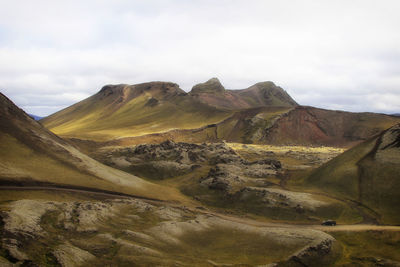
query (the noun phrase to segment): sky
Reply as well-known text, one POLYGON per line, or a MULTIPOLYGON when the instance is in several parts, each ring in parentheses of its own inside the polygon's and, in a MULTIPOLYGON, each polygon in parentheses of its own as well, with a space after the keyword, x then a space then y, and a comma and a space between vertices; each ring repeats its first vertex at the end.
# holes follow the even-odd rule
POLYGON ((262 0, 192 0, 84 0, 34 0, 0 0, 0 91, 29 113, 46 116, 98 92, 106 84, 133 84, 151 81, 170 81, 178 83, 184 91, 190 91, 193 85, 217 76, 226 89, 243 89, 262 81, 272 81, 286 90, 299 104, 331 109, 362 112, 400 113, 400 0, 262 0))

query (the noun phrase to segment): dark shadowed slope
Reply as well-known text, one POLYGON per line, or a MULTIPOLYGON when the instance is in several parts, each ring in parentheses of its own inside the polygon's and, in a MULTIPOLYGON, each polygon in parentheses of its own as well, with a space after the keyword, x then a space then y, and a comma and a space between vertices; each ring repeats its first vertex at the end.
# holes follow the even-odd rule
POLYGON ((83 154, 60 138, 43 127, 15 105, 6 97, 0 93, 0 184, 5 185, 33 185, 42 183, 59 185, 92 188, 163 199, 168 198, 175 198, 170 190, 145 181, 139 178, 103 165, 83 154))
POLYGON ((399 123, 375 137, 364 142, 349 150, 320 167, 307 179, 307 183, 337 196, 356 200, 371 208, 380 214, 382 222, 387 223, 396 224, 400 224, 400 125, 399 123))

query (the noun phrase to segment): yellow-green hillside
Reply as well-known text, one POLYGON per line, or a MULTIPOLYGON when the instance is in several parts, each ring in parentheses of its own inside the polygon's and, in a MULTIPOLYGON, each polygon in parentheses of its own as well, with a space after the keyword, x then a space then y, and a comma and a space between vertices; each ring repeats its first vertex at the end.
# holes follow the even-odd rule
POLYGON ((145 181, 140 178, 106 166, 83 154, 75 148, 47 130, 31 118, 4 96, 0 94, 0 178, 0 185, 5 186, 35 186, 40 185, 47 186, 51 185, 67 187, 97 189, 159 199, 171 199, 178 200, 183 198, 176 190, 167 188, 145 181))
POLYGON ((99 93, 42 120, 42 124, 55 133, 65 137, 73 137, 96 140, 104 140, 125 137, 129 137, 168 131, 174 129, 192 129, 219 122, 230 116, 231 112, 216 109, 200 102, 189 96, 176 85, 172 83, 155 82, 130 86, 125 85, 109 86, 104 87, 99 93))

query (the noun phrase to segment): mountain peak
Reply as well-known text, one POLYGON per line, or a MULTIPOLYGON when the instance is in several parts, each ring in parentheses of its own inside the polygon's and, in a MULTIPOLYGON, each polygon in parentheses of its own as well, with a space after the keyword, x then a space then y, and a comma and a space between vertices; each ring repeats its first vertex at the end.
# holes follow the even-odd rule
POLYGON ((256 85, 260 87, 277 87, 274 82, 270 81, 262 81, 264 82, 259 82, 254 85, 256 85))
POLYGON ((153 81, 155 82, 149 82, 138 84, 133 85, 123 84, 119 84, 113 85, 111 84, 103 86, 99 93, 108 94, 119 93, 123 93, 121 92, 129 90, 147 91, 156 90, 165 91, 184 92, 183 90, 179 88, 179 85, 175 83, 169 82, 153 81))
POLYGON ((262 99, 263 105, 267 105, 290 106, 296 106, 298 105, 286 91, 282 88, 276 85, 271 81, 266 81, 257 83, 250 87, 241 91, 241 95, 250 95, 254 94, 258 95, 257 99, 262 99))
POLYGON ((225 91, 225 89, 219 80, 219 79, 214 77, 203 83, 198 84, 192 87, 191 93, 195 93, 193 94, 200 93, 221 93, 225 91))
POLYGON ((117 98, 121 98, 123 100, 121 102, 131 99, 146 93, 151 95, 154 97, 161 99, 172 97, 179 95, 184 95, 187 93, 180 88, 178 84, 170 82, 161 82, 157 81, 155 82, 150 82, 132 85, 125 84, 111 85, 107 85, 102 88, 97 95, 102 99, 105 97, 117 98))

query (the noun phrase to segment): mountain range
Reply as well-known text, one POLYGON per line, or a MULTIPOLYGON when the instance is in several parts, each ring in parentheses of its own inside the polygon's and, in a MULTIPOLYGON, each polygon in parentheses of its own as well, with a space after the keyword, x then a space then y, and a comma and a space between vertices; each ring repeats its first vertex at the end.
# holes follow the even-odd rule
POLYGON ((113 141, 119 144, 131 144, 159 142, 169 139, 177 141, 200 142, 221 140, 244 143, 292 145, 317 145, 349 147, 379 133, 400 121, 399 117, 373 113, 356 113, 326 110, 298 105, 283 89, 270 82, 261 82, 242 90, 226 90, 216 77, 195 86, 188 94, 175 83, 161 82, 153 82, 134 85, 106 85, 96 94, 84 100, 41 120, 44 126, 62 137, 105 142, 113 141))

